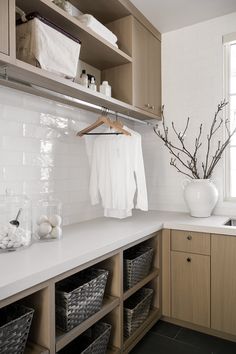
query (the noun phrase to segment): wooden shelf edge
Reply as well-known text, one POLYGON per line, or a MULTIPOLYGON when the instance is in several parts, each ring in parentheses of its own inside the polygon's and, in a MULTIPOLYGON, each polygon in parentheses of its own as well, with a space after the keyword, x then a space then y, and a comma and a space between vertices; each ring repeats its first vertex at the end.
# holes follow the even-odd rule
POLYGON ((86 107, 80 103, 73 102, 73 98, 87 102, 98 106, 105 107, 116 112, 127 115, 140 120, 151 119, 157 120, 161 118, 153 114, 141 110, 129 104, 116 99, 107 97, 98 92, 94 92, 78 84, 54 74, 33 66, 27 63, 17 60, 15 64, 11 64, 7 63, 7 70, 8 80, 1 79, 2 85, 14 88, 18 90, 49 99, 61 102, 62 101, 69 105, 80 106, 80 108, 86 109, 94 111, 94 108, 86 107), (31 87, 30 85, 35 85, 45 90, 42 90, 31 87), (58 94, 62 95, 64 96, 59 96, 58 94))
POLYGON ((89 328, 98 321, 100 320, 118 306, 120 302, 119 298, 113 297, 105 297, 104 300, 103 305, 100 311, 99 311, 79 325, 68 332, 63 332, 58 330, 58 334, 56 338, 56 351, 59 351, 89 328))
POLYGON ((49 354, 50 352, 49 350, 39 345, 32 342, 27 342, 26 348, 24 354, 49 354))
POLYGON ((161 317, 161 313, 160 309, 154 308, 153 309, 152 308, 148 317, 138 329, 128 338, 124 341, 124 345, 123 350, 124 353, 129 353, 130 351, 143 337, 152 327, 161 317))
POLYGON ((133 287, 129 289, 126 291, 125 292, 123 296, 123 299, 126 300, 131 296, 137 291, 140 289, 155 278, 160 275, 160 270, 156 268, 154 268, 148 275, 133 287))

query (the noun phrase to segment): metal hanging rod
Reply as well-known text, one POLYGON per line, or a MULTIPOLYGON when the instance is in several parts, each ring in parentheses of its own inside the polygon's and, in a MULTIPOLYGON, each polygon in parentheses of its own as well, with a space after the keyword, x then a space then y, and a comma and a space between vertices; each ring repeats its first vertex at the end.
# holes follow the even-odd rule
POLYGON ((31 85, 16 79, 9 77, 8 73, 7 66, 3 65, 5 66, 0 67, 0 85, 4 86, 35 95, 40 96, 44 98, 53 100, 61 103, 67 105, 75 107, 89 110, 93 112, 97 112, 101 113, 105 108, 107 113, 107 114, 111 115, 117 118, 117 115, 121 118, 136 122, 137 123, 145 125, 152 127, 156 125, 158 122, 153 123, 149 121, 156 119, 152 119, 144 121, 132 117, 128 115, 111 110, 105 107, 94 104, 69 96, 64 95, 42 87, 35 85, 31 86, 31 85))

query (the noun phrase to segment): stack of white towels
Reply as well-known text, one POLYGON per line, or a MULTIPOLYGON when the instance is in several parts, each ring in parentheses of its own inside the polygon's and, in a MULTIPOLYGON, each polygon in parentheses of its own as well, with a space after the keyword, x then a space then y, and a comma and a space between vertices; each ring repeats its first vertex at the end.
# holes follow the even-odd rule
POLYGON ((57 5, 62 8, 68 13, 72 16, 76 18, 87 27, 99 35, 113 45, 118 48, 118 47, 117 43, 118 39, 114 33, 112 32, 105 26, 100 22, 93 16, 90 14, 84 14, 76 7, 68 1, 60 0, 50 0, 52 1, 57 5))
POLYGON ((89 14, 84 14, 76 17, 77 19, 90 29, 99 35, 110 43, 118 48, 117 42, 118 40, 117 36, 106 27, 93 16, 89 14))

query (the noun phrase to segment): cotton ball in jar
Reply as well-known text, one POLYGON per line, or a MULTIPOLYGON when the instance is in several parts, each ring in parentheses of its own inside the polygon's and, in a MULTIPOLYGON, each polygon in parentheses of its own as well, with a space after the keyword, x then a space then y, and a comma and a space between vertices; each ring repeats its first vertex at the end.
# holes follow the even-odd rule
POLYGON ((55 214, 55 215, 50 216, 49 219, 50 224, 54 227, 59 226, 61 225, 62 221, 62 219, 60 215, 55 214))
POLYGON ((40 224, 48 222, 48 217, 46 215, 42 215, 38 218, 37 223, 37 225, 41 225, 40 224))
POLYGON ((38 234, 40 237, 44 237, 49 234, 50 234, 52 230, 52 226, 49 223, 45 222, 43 223, 41 223, 38 228, 38 234))
POLYGON ((53 228, 50 235, 51 235, 51 238, 60 239, 62 235, 62 231, 61 227, 57 226, 53 228))

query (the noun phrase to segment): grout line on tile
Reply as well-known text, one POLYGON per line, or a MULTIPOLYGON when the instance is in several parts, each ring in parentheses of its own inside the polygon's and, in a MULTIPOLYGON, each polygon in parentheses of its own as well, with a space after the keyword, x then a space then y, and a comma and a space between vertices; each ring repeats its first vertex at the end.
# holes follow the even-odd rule
POLYGON ((180 327, 176 334, 173 338, 174 339, 176 339, 183 329, 184 328, 180 327))

